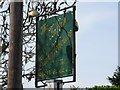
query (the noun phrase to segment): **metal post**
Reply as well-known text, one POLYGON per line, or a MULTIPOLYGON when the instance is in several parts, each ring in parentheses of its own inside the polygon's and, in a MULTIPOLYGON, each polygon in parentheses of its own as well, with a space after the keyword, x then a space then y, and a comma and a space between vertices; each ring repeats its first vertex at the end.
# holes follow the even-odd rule
POLYGON ((54 80, 54 90, 62 90, 63 86, 62 80, 54 80))
POLYGON ((58 80, 54 79, 56 80, 51 80, 47 81, 46 85, 47 83, 47 85, 45 90, 49 90, 47 89, 52 90, 62 90, 63 86, 63 81, 62 80, 58 80))
POLYGON ((23 4, 22 0, 20 1, 22 2, 16 2, 16 0, 11 0, 10 5, 10 35, 9 33, 10 37, 9 48, 9 53, 8 68, 8 79, 7 88, 11 90, 12 89, 17 88, 21 89, 22 87, 22 32, 23 26, 22 28, 23 22, 23 4))

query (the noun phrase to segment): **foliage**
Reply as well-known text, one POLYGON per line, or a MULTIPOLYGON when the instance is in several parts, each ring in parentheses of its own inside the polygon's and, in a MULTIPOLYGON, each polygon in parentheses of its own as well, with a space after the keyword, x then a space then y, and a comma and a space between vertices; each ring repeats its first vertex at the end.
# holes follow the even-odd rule
POLYGON ((71 88, 69 89, 74 90, 76 90, 80 87, 77 87, 73 85, 69 87, 71 88))
POLYGON ((70 90, 120 90, 120 86, 108 86, 110 85, 102 86, 94 86, 90 88, 89 87, 85 88, 80 88, 73 85, 74 86, 70 86, 70 90))
POLYGON ((111 77, 106 78, 109 80, 111 84, 116 86, 120 86, 120 67, 118 65, 118 67, 114 73, 115 74, 111 77))
POLYGON ((120 86, 112 86, 106 85, 108 86, 95 86, 91 88, 88 88, 88 90, 119 90, 120 88, 120 86))

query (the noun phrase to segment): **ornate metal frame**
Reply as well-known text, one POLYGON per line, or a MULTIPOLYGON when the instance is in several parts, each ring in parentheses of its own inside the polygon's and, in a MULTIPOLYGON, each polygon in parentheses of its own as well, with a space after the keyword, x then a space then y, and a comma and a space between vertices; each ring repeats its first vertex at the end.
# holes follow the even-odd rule
MULTIPOLYGON (((64 1, 59 3, 59 0, 54 0, 54 2, 50 2, 46 3, 45 1, 39 2, 37 2, 37 6, 35 6, 35 11, 36 9, 39 13, 39 14, 36 18, 36 23, 40 18, 43 19, 44 18, 45 19, 53 15, 57 15, 58 13, 58 12, 62 11, 67 12, 65 11, 71 8, 73 8, 73 18, 74 18, 73 22, 74 20, 73 24, 74 28, 73 26, 73 30, 76 30, 74 29, 75 25, 75 12, 76 8, 75 3, 76 5, 76 0, 75 0, 70 6, 66 0, 64 0, 64 1)), ((66 83, 75 82, 76 80, 76 55, 75 51, 76 53, 75 40, 75 32, 77 31, 74 31, 73 36, 74 34, 73 38, 74 36, 74 61, 73 59, 74 63, 73 80, 71 81, 62 82, 62 83, 66 83)), ((42 81, 40 81, 44 84, 39 86, 38 87, 38 82, 35 78, 35 87, 38 88, 47 86, 46 82, 42 81)), ((37 23, 36 25, 36 30, 37 28, 37 23)), ((36 32, 37 34, 37 31, 36 32)), ((36 38, 37 40, 37 37, 36 38)), ((37 63, 36 64, 37 66, 37 63)))
MULTIPOLYGON (((37 10, 39 12, 39 16, 41 17, 50 16, 54 14, 57 14, 57 12, 62 11, 64 10, 65 12, 65 10, 70 8, 74 6, 75 6, 75 5, 77 1, 75 0, 72 2, 74 3, 70 2, 71 3, 73 4, 69 5, 69 3, 65 0, 61 2, 59 1, 61 0, 55 0, 52 2, 45 1, 47 2, 44 1, 44 0, 40 2, 37 2, 37 5, 34 7, 36 11, 37 10)), ((33 2, 31 3, 32 5, 33 7, 33 2)))

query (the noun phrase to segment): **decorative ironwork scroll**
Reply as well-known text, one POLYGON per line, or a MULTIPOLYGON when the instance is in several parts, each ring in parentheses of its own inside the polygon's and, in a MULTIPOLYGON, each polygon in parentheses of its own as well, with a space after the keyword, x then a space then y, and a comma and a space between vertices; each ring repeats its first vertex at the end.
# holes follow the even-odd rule
POLYGON ((41 17, 44 16, 42 17, 47 17, 53 15, 53 14, 57 14, 57 12, 61 11, 65 10, 64 11, 74 6, 75 6, 75 5, 77 1, 77 0, 70 1, 70 2, 67 0, 50 0, 52 1, 48 0, 39 0, 41 1, 37 0, 39 1, 33 0, 32 0, 30 4, 31 6, 31 8, 33 8, 39 12, 39 16, 41 17), (34 5, 35 2, 35 7, 34 5))

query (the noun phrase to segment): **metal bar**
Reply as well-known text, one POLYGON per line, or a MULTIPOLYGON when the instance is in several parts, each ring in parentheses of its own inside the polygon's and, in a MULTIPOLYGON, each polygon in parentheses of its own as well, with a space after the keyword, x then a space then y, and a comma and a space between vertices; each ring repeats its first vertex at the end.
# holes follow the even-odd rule
POLYGON ((76 82, 73 80, 71 81, 62 82, 64 83, 62 84, 69 83, 76 82))
POLYGON ((35 87, 39 86, 38 85, 37 78, 38 71, 37 73, 37 65, 38 67, 37 62, 37 44, 38 34, 37 36, 38 31, 37 30, 38 30, 38 26, 37 26, 39 18, 40 17, 36 17, 36 60, 35 67, 36 67, 35 74, 35 87))
POLYGON ((75 32, 75 28, 74 30, 75 26, 75 16, 76 6, 74 6, 73 9, 73 20, 74 18, 73 23, 73 31, 74 35, 73 33, 74 37, 73 35, 74 41, 73 39, 74 43, 74 48, 73 46, 74 50, 74 73, 73 80, 75 83, 76 79, 76 45, 75 32))
POLYGON ((44 17, 48 15, 48 16, 56 14, 56 12, 58 12, 71 8, 75 7, 73 6, 68 6, 70 7, 66 7, 64 8, 59 10, 55 10, 54 12, 47 14, 39 15, 39 17, 44 17))
POLYGON ((36 86, 36 88, 38 88, 48 86, 46 84, 44 85, 36 86))

